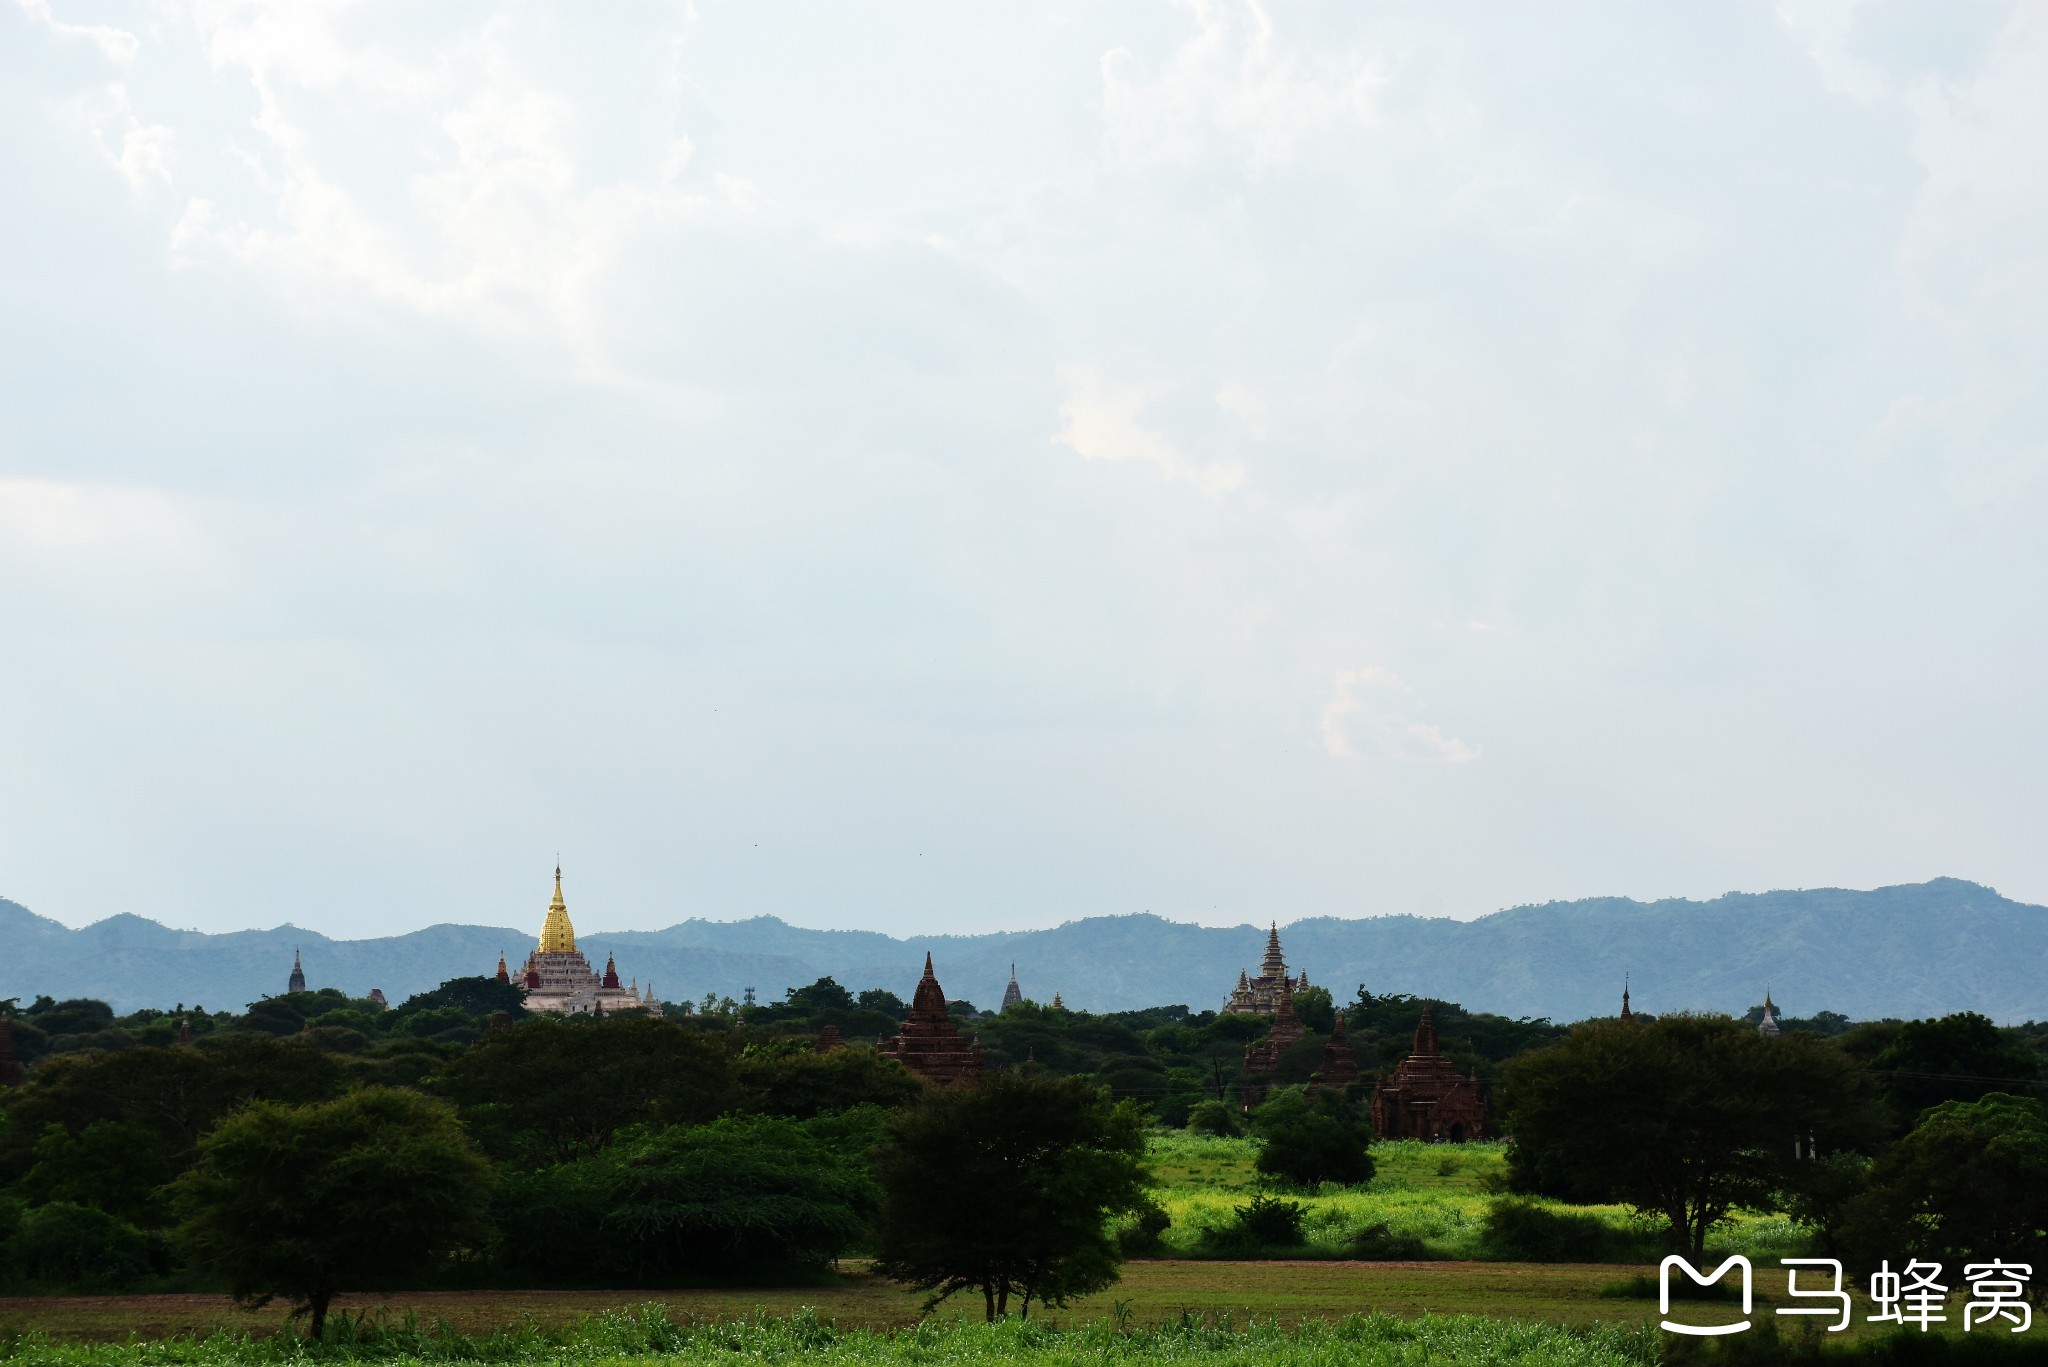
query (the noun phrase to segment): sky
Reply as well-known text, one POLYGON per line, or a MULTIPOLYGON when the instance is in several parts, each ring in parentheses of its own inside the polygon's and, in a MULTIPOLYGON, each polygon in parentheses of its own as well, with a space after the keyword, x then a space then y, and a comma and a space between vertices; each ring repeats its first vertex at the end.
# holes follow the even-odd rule
POLYGON ((1809 0, 1711 5, 1240 3, 413 3, 317 0, 0 0, 0 894, 74 926, 126 911, 206 931, 291 923, 350 938, 451 921, 538 926, 558 856, 578 925, 605 930, 770 914, 807 926, 974 932, 1141 911, 1212 924, 1409 913, 1467 917, 1526 902, 1967 878, 2048 903, 2048 637, 2048 11, 1981 0, 1809 0))

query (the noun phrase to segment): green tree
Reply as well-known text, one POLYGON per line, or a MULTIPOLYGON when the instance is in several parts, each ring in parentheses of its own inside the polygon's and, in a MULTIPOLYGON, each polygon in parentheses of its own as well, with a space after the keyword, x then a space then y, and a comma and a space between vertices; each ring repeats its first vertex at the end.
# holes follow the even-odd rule
POLYGON ((1707 1232, 1736 1209, 1773 1207, 1801 1154, 1856 1147, 1870 1138, 1875 1117, 1849 1058, 1818 1035, 1788 1035, 1772 1040, 1729 1018, 1671 1015, 1652 1022, 1603 1020, 1581 1023, 1560 1043, 1516 1058, 1505 1068, 1500 1096, 1514 1140, 1509 1169, 1515 1188, 1592 1201, 1619 1201, 1665 1221, 1674 1250, 1701 1256, 1707 1232))
POLYGON ((856 1008, 857 1002, 853 994, 830 977, 826 975, 807 987, 789 989, 786 995, 788 1004, 813 1012, 828 1010, 850 1011, 856 1008))
POLYGON ((863 1240, 879 1197, 858 1145, 848 1147, 802 1123, 777 1117, 728 1117, 703 1126, 626 1131, 605 1151, 508 1180, 499 1197, 502 1258, 512 1268, 553 1281, 664 1284, 680 1275, 819 1266, 863 1240))
POLYGON ((518 1019, 527 1015, 524 1005, 524 991, 520 986, 500 982, 493 976, 471 976, 447 980, 436 989, 411 996, 390 1014, 394 1022, 418 1013, 453 1008, 481 1025, 495 1013, 504 1012, 518 1019))
POLYGON ((1325 1181, 1353 1185, 1369 1182, 1375 1165, 1368 1151, 1370 1133, 1355 1109, 1338 1094, 1325 1090, 1309 1093, 1295 1086, 1274 1093, 1253 1113, 1252 1127, 1262 1142, 1255 1166, 1260 1174, 1311 1188, 1325 1181))
POLYGON ((449 1107, 417 1093, 393 1088, 370 1088, 304 1107, 257 1102, 226 1119, 201 1142, 199 1163, 179 1177, 172 1190, 185 1244, 202 1263, 226 1279, 238 1301, 257 1306, 283 1296, 310 1315, 309 1336, 319 1339, 333 1295, 345 1288, 387 1289, 417 1278, 448 1253, 470 1246, 488 1231, 481 1218, 492 1182, 489 1163, 469 1140, 449 1107))
POLYGON ((159 1191, 174 1175, 171 1158, 159 1136, 142 1126, 110 1120, 96 1120, 74 1135, 59 1123, 48 1123, 34 1145, 35 1162, 20 1183, 22 1191, 37 1203, 67 1202, 96 1208, 129 1223, 146 1227, 160 1226, 159 1191))
POLYGON ((977 1088, 934 1089, 894 1122, 878 1165, 885 1198, 877 1227, 877 1271, 930 1293, 927 1311, 960 1289, 979 1288, 990 1320, 1005 1313, 1014 1294, 1025 1316, 1033 1301, 1057 1307, 1114 1283, 1123 1254, 1105 1226, 1112 1216, 1141 1210, 1146 1202, 1143 1122, 1134 1104, 1112 1102, 1102 1090, 1077 1079, 1057 1079, 1026 1073, 996 1073, 977 1088))
POLYGON ((1335 1005, 1331 992, 1326 988, 1316 984, 1294 993, 1294 1005, 1298 1017, 1307 1029, 1318 1034, 1327 1036, 1334 1024, 1335 1005))
POLYGON ((335 1058, 294 1040, 278 1040, 252 1033, 227 1032, 207 1037, 195 1048, 140 1047, 122 1052, 54 1058, 39 1067, 27 1084, 5 1099, 10 1123, 0 1134, 0 1177, 19 1178, 37 1161, 33 1148, 53 1122, 76 1136, 98 1121, 144 1129, 156 1137, 172 1170, 182 1169, 193 1159, 200 1136, 231 1111, 252 1100, 307 1102, 339 1095, 348 1077, 335 1058))
POLYGON ((456 1060, 437 1086, 460 1106, 474 1134, 494 1156, 530 1166, 563 1161, 605 1148, 620 1129, 633 1124, 657 1128, 710 1121, 738 1099, 731 1038, 661 1018, 629 1015, 602 1019, 536 1016, 502 1032, 491 1032, 456 1060))
POLYGON ((872 988, 863 990, 858 996, 857 1003, 861 1010, 882 1013, 900 1020, 907 1015, 908 1006, 899 996, 885 989, 872 988))
POLYGON ((896 1060, 878 1055, 872 1048, 856 1046, 824 1053, 815 1052, 806 1039, 798 1049, 787 1053, 745 1053, 738 1062, 738 1078, 749 1110, 803 1119, 865 1105, 896 1107, 909 1103, 922 1093, 925 1084, 896 1060))
POLYGON ((1880 1157, 1871 1172, 1869 1189, 1849 1205, 1845 1243, 1868 1266, 1881 1257, 1922 1257, 1955 1265, 1994 1258, 2040 1266, 2048 1262, 2048 1113, 2033 1099, 1994 1093, 1976 1100, 1943 1102, 1928 1110, 1914 1129, 1880 1157))
POLYGON ((1901 1024, 1891 1042, 1870 1061, 1901 1130, 1910 1128, 1925 1109, 1949 1101, 1971 1101, 1992 1093, 2021 1093, 2042 1074, 2039 1056, 2019 1037, 2001 1029, 1987 1017, 1966 1011, 1937 1019, 1909 1021, 1901 1024))

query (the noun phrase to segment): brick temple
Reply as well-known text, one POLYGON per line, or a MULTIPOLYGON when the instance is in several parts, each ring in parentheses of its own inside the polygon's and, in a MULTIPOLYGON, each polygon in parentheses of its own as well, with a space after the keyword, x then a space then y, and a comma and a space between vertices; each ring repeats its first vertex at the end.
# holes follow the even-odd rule
POLYGON ((947 1009, 945 996, 936 979, 929 951, 923 974, 917 986, 910 1011, 898 1034, 880 1048, 881 1055, 895 1058, 913 1072, 938 1085, 978 1086, 983 1070, 983 1058, 977 1043, 962 1038, 947 1009))
POLYGON ((1372 1099, 1372 1123, 1376 1138, 1460 1142, 1492 1137, 1489 1109, 1477 1078, 1459 1073, 1454 1063, 1443 1055, 1427 1003, 1415 1033, 1412 1053, 1378 1083, 1372 1099))

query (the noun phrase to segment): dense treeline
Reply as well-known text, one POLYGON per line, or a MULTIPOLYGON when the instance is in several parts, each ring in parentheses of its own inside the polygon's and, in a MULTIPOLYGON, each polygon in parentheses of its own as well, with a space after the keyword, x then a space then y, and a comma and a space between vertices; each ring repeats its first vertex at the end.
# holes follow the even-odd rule
MULTIPOLYGON (((941 1293, 979 1287, 989 1306, 1054 1302, 1113 1276, 1116 1257, 1155 1242, 1166 1216, 1141 1194, 1143 1123, 1234 1133, 1248 1127, 1237 1085, 1242 1054, 1270 1022, 1173 1007, 1095 1015, 1022 1004, 995 1015, 952 1004, 999 1082, 973 1095, 937 1092, 872 1047, 905 1013, 892 993, 851 994, 827 978, 758 1009, 564 1018, 526 1015, 514 988, 478 977, 451 981, 392 1010, 326 990, 265 999, 239 1014, 182 1010, 117 1017, 98 1001, 3 1003, 29 1079, 0 1102, 0 1284, 29 1289, 210 1285, 322 1307, 336 1287, 416 1280, 660 1285, 691 1278, 797 1274, 858 1250, 941 1293), (953 1190, 1022 1210, 1057 1189, 1080 1204, 1045 1212, 1044 1248, 1019 1262, 976 1248, 972 1268, 948 1262, 964 1235, 953 1190), (1019 1136, 1063 1118, 992 1178, 984 1135, 1019 1136), (951 1187, 938 1179, 950 1143, 961 1166, 951 1187), (820 1049, 828 1025, 852 1046, 820 1049)), ((1568 1201, 1623 1202, 1666 1225, 1671 1246, 1695 1253, 1732 1210, 1789 1210, 1825 1249, 1870 1256, 1903 1223, 1927 1250, 2048 1259, 2048 1117, 2041 1111, 2043 1030, 2001 1028, 1977 1015, 1857 1024, 1823 1013, 1766 1040, 1746 1021, 1692 1016, 1580 1023, 1510 1020, 1436 1001, 1431 1008, 1446 1053, 1492 1086, 1518 1191, 1568 1201)), ((1263 1177, 1279 1189, 1364 1183, 1373 1173, 1364 1108, 1373 1076, 1408 1054, 1422 1000, 1360 992, 1341 1007, 1366 1080, 1342 1094, 1309 1090, 1339 1005, 1313 987, 1296 998, 1308 1036, 1281 1055, 1276 1087, 1249 1120, 1263 1177)), ((1536 1256, 1573 1245, 1561 1215, 1503 1196, 1498 1256, 1536 1256)))

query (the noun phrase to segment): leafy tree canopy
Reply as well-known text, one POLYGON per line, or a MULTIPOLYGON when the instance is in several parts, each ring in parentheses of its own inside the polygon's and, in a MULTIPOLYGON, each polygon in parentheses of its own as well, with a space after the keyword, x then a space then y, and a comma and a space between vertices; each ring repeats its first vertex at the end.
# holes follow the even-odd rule
POLYGON ((1288 1087, 1275 1092, 1255 1110, 1251 1124, 1262 1145, 1255 1165, 1260 1174, 1310 1188, 1324 1182, 1355 1185, 1370 1181, 1375 1167, 1367 1150, 1372 1136, 1355 1107, 1336 1092, 1288 1087))
POLYGON ((980 1088, 932 1089, 917 1106, 897 1117, 879 1166, 885 1198, 876 1231, 879 1272, 929 1292, 928 1309, 959 1290, 981 1289, 989 1320, 1006 1313, 1013 1294, 1027 1316, 1032 1302, 1056 1306, 1113 1284, 1122 1253, 1105 1228, 1110 1216, 1141 1209, 1146 1202, 1143 1121, 1131 1103, 1113 1103, 1101 1089, 1079 1080, 1013 1072, 989 1074, 980 1088))
POLYGON ((1850 1203, 1845 1240, 1861 1264, 1873 1267, 1879 1258, 1921 1257, 1955 1266, 1994 1259, 2040 1266, 2048 1263, 2048 1115, 2037 1100, 1994 1092, 1972 1101, 1941 1102, 1926 1112, 1914 1129, 1877 1160, 1867 1191, 1850 1203))
POLYGON ((202 1141, 199 1163, 178 1178, 172 1190, 184 1242, 203 1263, 228 1281, 237 1300, 257 1306, 281 1295, 310 1313, 309 1335, 320 1338, 331 1297, 342 1288, 389 1289, 420 1277, 444 1255, 481 1239, 491 1177, 489 1163, 464 1134, 451 1108, 412 1091, 370 1087, 331 1101, 302 1106, 258 1102, 227 1118, 202 1141))
POLYGON ((1768 1209, 1785 1182, 1796 1152, 1852 1148, 1870 1139, 1875 1117, 1851 1059, 1815 1035, 1791 1035, 1766 1040, 1744 1023, 1723 1017, 1671 1015, 1652 1021, 1594 1021, 1576 1026, 1565 1040, 1511 1061, 1498 1092, 1514 1140, 1509 1168, 1515 1187, 1590 1201, 1620 1201, 1665 1221, 1674 1249, 1700 1256, 1708 1230, 1737 1208, 1768 1209))

